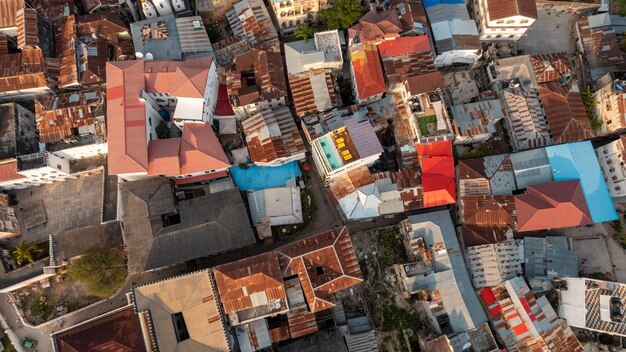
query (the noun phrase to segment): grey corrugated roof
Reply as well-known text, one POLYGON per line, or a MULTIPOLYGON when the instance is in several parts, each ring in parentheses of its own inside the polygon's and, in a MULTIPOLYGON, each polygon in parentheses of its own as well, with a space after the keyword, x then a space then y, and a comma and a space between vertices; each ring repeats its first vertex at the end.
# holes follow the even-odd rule
POLYGON ((426 12, 430 23, 436 23, 442 21, 446 21, 455 19, 464 20, 470 20, 469 14, 467 8, 464 4, 440 4, 426 8, 426 12))
POLYGON ((568 237, 548 237, 544 238, 524 237, 525 272, 526 278, 545 277, 551 278, 556 277, 578 277, 578 262, 576 252, 569 249, 568 237))
POLYGON ((413 229, 426 226, 426 230, 419 233, 423 236, 426 247, 432 249, 435 244, 443 242, 445 249, 444 253, 432 253, 436 272, 425 276, 416 276, 414 284, 416 288, 427 288, 432 291, 439 290, 445 307, 450 319, 451 328, 456 332, 460 332, 477 327, 487 321, 486 317, 479 302, 470 280, 449 211, 441 211, 409 216, 409 220, 413 226, 413 229))
POLYGON ((168 16, 163 16, 136 22, 130 24, 134 47, 136 52, 140 52, 144 54, 151 53, 155 60, 162 60, 169 59, 178 60, 182 59, 182 52, 175 19, 174 15, 166 15, 168 16), (152 25, 156 26, 158 22, 164 22, 167 29, 167 38, 163 38, 148 40, 144 41, 141 30, 143 25, 152 25))
POLYGON ((139 181, 119 183, 120 213, 124 225, 123 229, 124 241, 128 249, 130 272, 136 273, 180 263, 197 258, 209 256, 247 246, 255 243, 255 238, 249 223, 246 210, 239 192, 235 189, 211 193, 208 187, 203 188, 205 194, 194 198, 175 201, 172 183, 165 177, 157 177, 139 181), (164 228, 160 215, 175 212, 177 208, 181 222, 164 228))

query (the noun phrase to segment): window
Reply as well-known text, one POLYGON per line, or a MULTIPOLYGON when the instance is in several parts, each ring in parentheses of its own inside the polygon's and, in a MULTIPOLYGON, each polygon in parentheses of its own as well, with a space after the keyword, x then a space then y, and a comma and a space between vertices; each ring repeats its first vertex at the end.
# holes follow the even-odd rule
POLYGON ((525 24, 529 23, 529 20, 521 20, 520 23, 525 24))
POLYGON ((500 24, 504 24, 504 20, 499 20, 495 23, 500 24))
POLYGON ((496 35, 496 38, 502 38, 502 35, 498 35, 500 34, 496 35))
POLYGON ((608 161, 607 159, 607 164, 609 164, 609 165, 613 163, 613 162, 610 158, 608 161))
POLYGON ((515 35, 509 35, 508 39, 509 38, 510 39, 514 38, 515 35))
POLYGON ((621 187, 617 186, 615 187, 615 191, 620 191, 621 189, 621 187))
POLYGON ((61 170, 61 168, 62 170, 61 165, 57 164, 57 169, 61 170))
POLYGON ((616 181, 618 177, 617 176, 613 176, 610 178, 614 181, 616 181))
POLYGON ((506 23, 508 24, 512 24, 516 21, 512 20, 507 20, 506 23))

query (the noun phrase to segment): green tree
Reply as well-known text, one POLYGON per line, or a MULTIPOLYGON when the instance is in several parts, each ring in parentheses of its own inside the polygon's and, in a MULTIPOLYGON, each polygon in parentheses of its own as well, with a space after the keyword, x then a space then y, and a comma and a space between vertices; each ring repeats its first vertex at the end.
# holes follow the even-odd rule
POLYGON ((297 27, 296 32, 295 30, 294 35, 297 39, 304 40, 305 42, 309 42, 307 41, 314 36, 315 32, 314 28, 309 25, 309 24, 305 23, 297 27))
POLYGON ((164 139, 169 138, 169 130, 166 124, 162 121, 161 120, 158 126, 157 126, 155 130, 159 139, 164 139))
POLYGON ((364 7, 362 6, 354 0, 338 0, 331 8, 319 10, 319 17, 325 24, 328 29, 346 29, 358 21, 364 12, 364 7))
POLYGON ((602 126, 602 121, 598 117, 596 113, 596 107, 598 103, 595 94, 591 90, 590 86, 587 86, 586 90, 582 91, 581 94, 582 99, 588 118, 590 122, 591 126, 594 130, 602 126))
POLYGON ((121 250, 114 248, 93 247, 84 253, 79 259, 71 263, 68 269, 68 273, 71 279, 75 281, 79 281, 85 284, 92 295, 100 297, 108 297, 115 293, 125 282, 127 274, 124 255, 121 250))
POLYGON ((15 255, 18 265, 22 265, 26 263, 33 263, 35 255, 43 252, 43 249, 39 247, 38 243, 32 242, 21 241, 14 250, 13 253, 15 255))

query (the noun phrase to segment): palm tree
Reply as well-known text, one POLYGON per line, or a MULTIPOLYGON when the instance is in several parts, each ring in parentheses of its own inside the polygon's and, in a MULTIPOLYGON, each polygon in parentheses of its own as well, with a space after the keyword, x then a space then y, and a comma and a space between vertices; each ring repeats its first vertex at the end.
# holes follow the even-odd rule
POLYGON ((34 263, 34 256, 43 252, 43 249, 39 247, 35 241, 31 242, 21 241, 14 250, 13 253, 15 255, 18 265, 22 266, 21 265, 26 262, 30 263, 34 263))

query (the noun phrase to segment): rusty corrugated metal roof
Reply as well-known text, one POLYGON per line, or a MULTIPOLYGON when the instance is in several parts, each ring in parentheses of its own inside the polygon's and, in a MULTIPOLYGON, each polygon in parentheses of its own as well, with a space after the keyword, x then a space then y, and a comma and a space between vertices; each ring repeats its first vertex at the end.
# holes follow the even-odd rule
POLYGON ((286 293, 277 254, 276 252, 272 251, 266 253, 248 258, 214 267, 213 271, 220 297, 224 310, 227 314, 241 311, 253 307, 253 303, 250 296, 257 293, 264 293, 268 301, 286 299, 286 293))
POLYGON ((39 44, 38 30, 37 15, 35 10, 31 8, 25 8, 17 11, 16 17, 17 25, 17 30, 18 34, 17 39, 18 48, 21 49, 27 46, 37 47, 39 44))
POLYGON ((0 0, 0 28, 16 27, 17 23, 16 13, 21 9, 23 9, 25 4, 23 0, 0 0))
POLYGON ((538 90, 548 124, 552 133, 553 142, 557 144, 577 141, 592 138, 594 135, 576 82, 572 81, 565 84, 557 82, 552 82, 540 84, 538 90))
POLYGON ((69 15, 58 22, 55 27, 56 54, 60 61, 59 82, 59 86, 62 88, 78 85, 78 73, 76 51, 76 44, 75 15, 69 15))
POLYGON ((0 92, 16 91, 43 87, 47 87, 47 81, 44 72, 44 62, 41 49, 35 48, 24 48, 21 53, 7 54, 0 56, 0 92))
POLYGON ((512 17, 521 16, 537 20, 538 16, 537 8, 535 0, 487 0, 489 11, 488 15, 490 21, 505 19, 512 17))
POLYGON ((95 123, 97 117, 104 118, 104 94, 99 88, 94 90, 63 94, 54 95, 41 97, 35 100, 35 116, 41 142, 46 143, 56 142, 73 136, 73 129, 77 129, 88 126, 92 126, 95 131, 100 142, 106 141, 106 134, 103 124, 96 126, 95 123))

